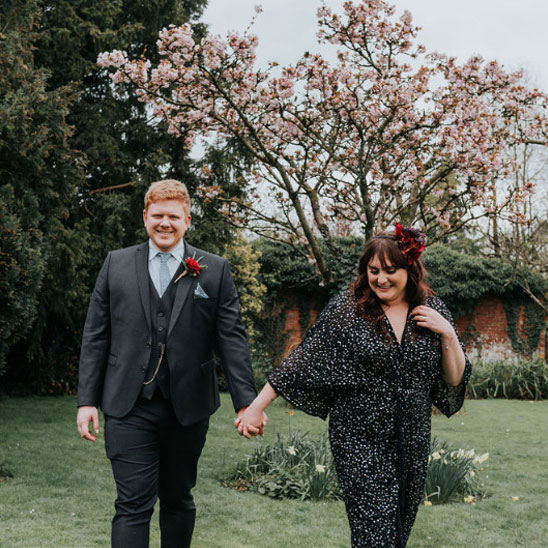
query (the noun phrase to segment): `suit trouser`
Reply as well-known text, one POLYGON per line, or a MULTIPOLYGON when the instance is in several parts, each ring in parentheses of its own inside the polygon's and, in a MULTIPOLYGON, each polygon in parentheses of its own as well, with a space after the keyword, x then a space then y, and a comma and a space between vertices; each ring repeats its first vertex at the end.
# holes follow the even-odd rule
POLYGON ((160 499, 161 548, 189 548, 194 526, 196 510, 191 492, 196 483, 198 460, 205 442, 209 419, 184 427, 177 421, 171 403, 160 397, 155 397, 151 400, 140 398, 130 413, 121 419, 105 415, 105 440, 107 456, 110 460, 117 488, 116 511, 112 524, 112 548, 149 548, 149 527, 156 500, 160 499))

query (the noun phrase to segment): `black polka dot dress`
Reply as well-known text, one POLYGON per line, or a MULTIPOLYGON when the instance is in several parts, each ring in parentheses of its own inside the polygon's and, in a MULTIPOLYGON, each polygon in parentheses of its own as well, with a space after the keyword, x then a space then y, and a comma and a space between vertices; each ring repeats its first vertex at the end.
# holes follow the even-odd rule
MULTIPOLYGON (((268 379, 275 391, 297 407, 310 414, 326 418, 329 414, 329 437, 351 529, 352 548, 405 548, 423 492, 429 451, 432 403, 448 417, 460 409, 471 370, 468 358, 462 383, 455 388, 446 384, 441 377, 441 347, 439 335, 419 327, 408 317, 401 344, 397 340, 386 317, 384 331, 358 315, 355 295, 349 290, 331 300, 299 347, 287 357, 268 379)), ((438 311, 454 325, 450 312, 438 297, 428 297, 425 304, 438 311)))

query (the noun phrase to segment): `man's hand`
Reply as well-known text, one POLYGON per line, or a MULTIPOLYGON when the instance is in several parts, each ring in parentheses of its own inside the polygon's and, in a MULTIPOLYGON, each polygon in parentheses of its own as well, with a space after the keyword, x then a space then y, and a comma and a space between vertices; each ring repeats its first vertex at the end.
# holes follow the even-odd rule
POLYGON ((234 423, 235 427, 241 435, 249 439, 256 435, 264 436, 264 427, 266 426, 268 419, 267 415, 252 404, 250 406, 241 408, 238 412, 238 415, 234 423))
POLYGON ((81 437, 96 442, 97 436, 92 433, 89 428, 89 423, 92 422, 95 433, 99 434, 99 420, 97 408, 92 406, 83 406, 78 409, 77 418, 77 426, 81 437))

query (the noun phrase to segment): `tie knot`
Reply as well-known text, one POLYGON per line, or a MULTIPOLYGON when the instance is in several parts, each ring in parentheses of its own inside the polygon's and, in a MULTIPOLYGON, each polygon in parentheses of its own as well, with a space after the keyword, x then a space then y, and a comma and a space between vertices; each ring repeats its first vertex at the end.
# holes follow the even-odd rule
POLYGON ((167 262, 172 255, 171 253, 167 252, 158 252, 159 257, 160 255, 161 264, 167 264, 167 262))

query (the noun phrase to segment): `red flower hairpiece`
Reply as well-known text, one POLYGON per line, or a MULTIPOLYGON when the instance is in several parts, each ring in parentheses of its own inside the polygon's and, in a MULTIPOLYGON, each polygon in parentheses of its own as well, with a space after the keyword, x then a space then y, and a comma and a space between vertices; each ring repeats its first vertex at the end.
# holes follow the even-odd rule
POLYGON ((410 266, 413 262, 419 260, 420 257, 425 248, 424 242, 425 240, 425 235, 418 230, 411 227, 403 227, 400 223, 396 223, 396 242, 401 252, 407 259, 410 266))

